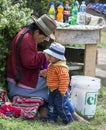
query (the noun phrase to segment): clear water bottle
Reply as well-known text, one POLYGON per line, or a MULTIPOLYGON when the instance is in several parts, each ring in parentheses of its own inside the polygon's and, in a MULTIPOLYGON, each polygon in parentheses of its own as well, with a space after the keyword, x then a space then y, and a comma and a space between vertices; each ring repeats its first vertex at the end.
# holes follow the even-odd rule
POLYGON ((64 7, 63 9, 63 4, 64 3, 60 2, 58 7, 57 8, 57 21, 59 22, 63 22, 63 13, 64 7))
POLYGON ((106 16, 106 4, 104 4, 103 7, 103 14, 105 14, 106 16))
POLYGON ((53 19, 55 19, 55 14, 56 10, 55 12, 54 2, 51 2, 50 5, 49 12, 48 10, 48 15, 53 19))
POLYGON ((80 6, 78 15, 77 19, 77 23, 80 25, 85 25, 86 23, 86 6, 85 1, 82 1, 81 5, 80 6))

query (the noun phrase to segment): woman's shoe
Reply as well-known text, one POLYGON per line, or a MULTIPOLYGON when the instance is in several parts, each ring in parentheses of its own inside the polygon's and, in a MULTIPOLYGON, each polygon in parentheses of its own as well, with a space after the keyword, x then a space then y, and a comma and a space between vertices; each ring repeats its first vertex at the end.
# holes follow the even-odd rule
POLYGON ((38 111, 38 116, 39 114, 40 119, 47 119, 48 115, 48 109, 44 107, 40 107, 38 111))

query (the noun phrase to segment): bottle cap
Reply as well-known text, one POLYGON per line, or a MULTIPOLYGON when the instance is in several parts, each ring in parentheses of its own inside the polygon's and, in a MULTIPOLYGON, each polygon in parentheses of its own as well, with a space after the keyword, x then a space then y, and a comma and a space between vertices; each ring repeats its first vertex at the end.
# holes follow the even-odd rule
POLYGON ((54 5, 54 2, 50 2, 50 5, 54 5))
POLYGON ((59 5, 63 5, 63 3, 61 2, 59 2, 59 5))
POLYGON ((74 5, 74 6, 78 4, 77 3, 75 0, 74 5))
POLYGON ((69 1, 66 1, 66 4, 69 4, 69 1))
POLYGON ((82 1, 82 4, 85 4, 85 1, 82 1))

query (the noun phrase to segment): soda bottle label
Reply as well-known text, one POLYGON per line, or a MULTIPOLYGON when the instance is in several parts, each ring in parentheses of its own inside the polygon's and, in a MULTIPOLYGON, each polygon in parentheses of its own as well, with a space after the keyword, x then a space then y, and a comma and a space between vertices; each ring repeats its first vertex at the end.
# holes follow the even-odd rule
POLYGON ((64 10, 64 15, 66 16, 70 16, 70 11, 64 10))
POLYGON ((84 13, 80 13, 79 11, 78 15, 77 22, 79 25, 85 25, 86 23, 86 15, 84 13))
POLYGON ((52 9, 50 9, 49 12, 49 14, 54 15, 55 13, 56 12, 52 9))
POLYGON ((86 12, 86 8, 82 8, 84 7, 80 8, 80 12, 86 12))
POLYGON ((50 14, 49 17, 52 17, 50 18, 55 19, 55 15, 50 14))

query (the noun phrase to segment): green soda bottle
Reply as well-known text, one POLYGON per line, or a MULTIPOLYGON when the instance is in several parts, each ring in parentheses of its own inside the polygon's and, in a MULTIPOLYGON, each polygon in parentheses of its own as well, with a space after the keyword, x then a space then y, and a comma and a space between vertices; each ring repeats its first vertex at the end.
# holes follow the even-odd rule
POLYGON ((78 8, 77 2, 75 1, 72 9, 72 13, 71 20, 70 19, 69 24, 74 25, 78 24, 77 23, 77 20, 78 8))

